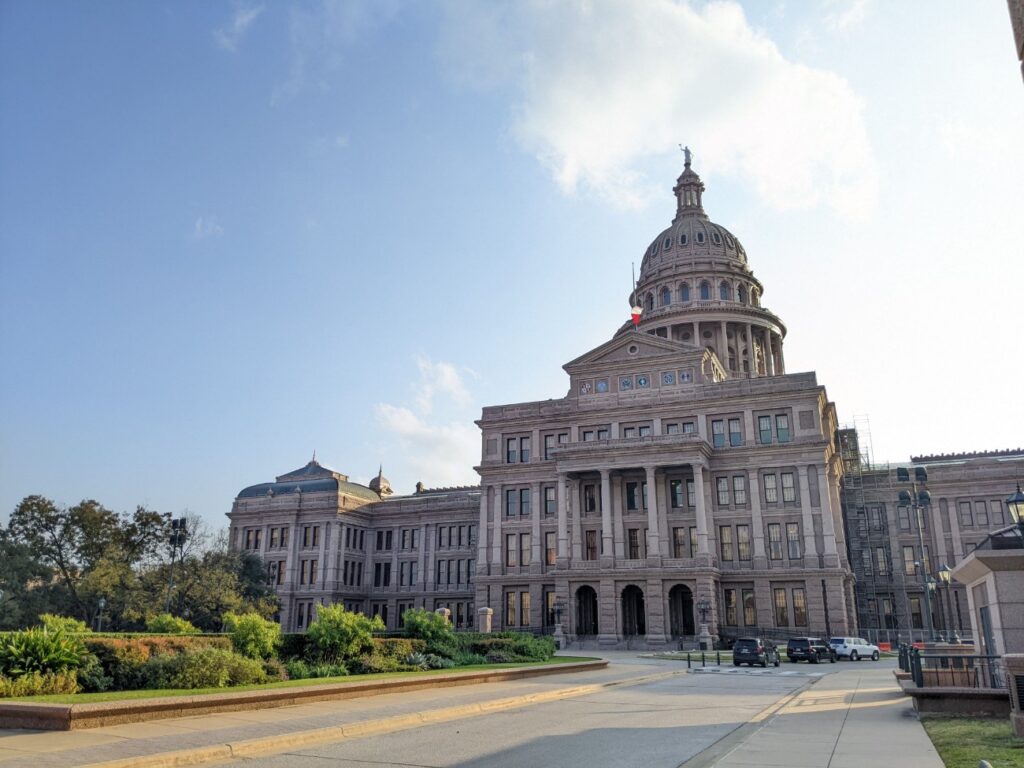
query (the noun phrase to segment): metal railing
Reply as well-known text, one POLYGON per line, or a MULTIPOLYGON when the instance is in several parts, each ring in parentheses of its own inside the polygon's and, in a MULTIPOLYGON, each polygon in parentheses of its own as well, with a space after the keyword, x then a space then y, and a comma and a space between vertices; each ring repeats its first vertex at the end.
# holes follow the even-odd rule
POLYGON ((958 655, 938 654, 923 652, 913 646, 901 645, 899 649, 898 663, 901 670, 910 674, 917 688, 931 688, 942 687, 984 689, 1009 689, 1009 677, 1001 656, 977 655, 958 655))

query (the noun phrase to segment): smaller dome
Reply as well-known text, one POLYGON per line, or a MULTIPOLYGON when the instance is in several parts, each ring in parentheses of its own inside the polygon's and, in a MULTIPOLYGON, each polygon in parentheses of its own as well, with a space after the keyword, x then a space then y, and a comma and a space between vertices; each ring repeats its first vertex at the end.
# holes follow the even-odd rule
POLYGON ((389 481, 382 475, 382 465, 381 465, 377 476, 370 480, 368 487, 375 492, 382 498, 394 494, 389 481))

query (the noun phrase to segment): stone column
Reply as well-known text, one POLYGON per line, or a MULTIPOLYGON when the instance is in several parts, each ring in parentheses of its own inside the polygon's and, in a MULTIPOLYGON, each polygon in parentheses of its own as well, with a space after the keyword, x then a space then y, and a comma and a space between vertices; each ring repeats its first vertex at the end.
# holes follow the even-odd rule
POLYGON ((652 465, 645 466, 648 492, 648 533, 646 545, 647 564, 651 566, 661 566, 661 554, 659 520, 659 511, 656 474, 656 467, 652 465))
MULTIPOLYGON (((427 546, 427 536, 428 526, 424 523, 420 529, 420 543, 418 559, 418 577, 419 587, 422 591, 426 589, 428 575, 427 570, 428 561, 426 556, 427 546)), ((482 544, 478 558, 478 569, 486 566, 486 552, 482 544)), ((478 541, 486 542, 486 520, 483 525, 478 529, 478 541)), ((486 489, 482 489, 482 497, 486 500, 486 489)))
POLYGON ((623 481, 622 475, 617 473, 612 479, 612 487, 611 491, 614 547, 614 552, 616 559, 624 559, 626 555, 624 544, 625 535, 624 528, 622 493, 623 481))
POLYGON ((503 550, 502 521, 506 512, 504 508, 505 498, 505 488, 502 484, 495 487, 496 496, 492 512, 492 529, 493 533, 491 565, 491 575, 504 573, 503 568, 503 550))
POLYGON ((692 340, 693 344, 699 348, 703 346, 702 341, 700 335, 700 322, 693 322, 692 340))
POLYGON ((723 365, 726 370, 732 370, 729 363, 728 344, 727 325, 727 321, 720 321, 720 331, 722 342, 721 348, 719 350, 719 357, 723 365))
POLYGON ((657 487, 657 493, 658 507, 660 512, 659 516, 660 554, 662 558, 667 558, 671 557, 670 549, 671 535, 669 528, 667 513, 670 507, 670 503, 666 481, 666 477, 663 475, 657 487))
POLYGON ((567 480, 566 474, 560 472, 557 476, 556 502, 557 506, 557 549, 558 567, 564 567, 568 557, 568 513, 567 480))
POLYGON ((570 484, 570 494, 573 500, 572 540, 571 544, 572 558, 574 562, 580 562, 582 559, 582 550, 581 546, 582 536, 582 523, 581 519, 584 512, 584 505, 581 496, 581 483, 577 480, 573 480, 570 484))
POLYGON ((541 506, 542 502, 541 493, 541 486, 539 482, 531 483, 532 510, 531 533, 531 557, 530 572, 538 574, 542 572, 541 551, 541 506))
POLYGON ((429 524, 426 528, 423 544, 425 555, 426 587, 427 591, 433 591, 437 588, 435 582, 436 574, 437 534, 437 524, 429 524))
POLYGON ((780 334, 778 345, 778 367, 780 376, 785 374, 785 366, 782 339, 780 334))
POLYGON ((774 355, 772 339, 772 333, 769 327, 764 329, 765 343, 765 354, 766 376, 775 376, 774 363, 774 355))
POLYGON ((478 565, 482 565, 486 563, 487 559, 487 537, 488 515, 488 486, 481 486, 480 508, 478 526, 478 548, 477 557, 478 565))
POLYGON ((826 567, 838 567, 838 553, 836 539, 835 517, 834 518, 829 477, 824 465, 817 465, 820 504, 821 508, 823 540, 826 567))
POLYGON ((746 339, 746 351, 750 378, 757 377, 756 362, 756 357, 754 353, 753 335, 752 330, 752 326, 749 322, 745 327, 746 339))
POLYGON ((804 531, 804 567, 818 568, 818 553, 814 533, 813 516, 811 508, 808 474, 805 466, 798 467, 800 502, 802 514, 802 523, 804 531))
POLYGON ((767 569, 767 564, 762 513, 758 472, 754 469, 748 472, 748 493, 751 504, 754 551, 753 560, 753 568, 758 569, 767 569))
POLYGON ((610 469, 600 469, 601 489, 602 541, 602 549, 599 557, 602 562, 602 567, 614 565, 614 561, 611 496, 610 469))
POLYGON ((708 519, 704 494, 704 485, 703 464, 693 464, 694 483, 696 507, 696 521, 698 541, 697 552, 698 556, 709 556, 708 539, 708 519))

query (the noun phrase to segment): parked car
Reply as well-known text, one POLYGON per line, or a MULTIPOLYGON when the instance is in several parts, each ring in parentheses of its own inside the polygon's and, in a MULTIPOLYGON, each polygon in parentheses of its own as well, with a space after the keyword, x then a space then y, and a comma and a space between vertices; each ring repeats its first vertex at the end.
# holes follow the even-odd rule
POLYGON ((836 663, 837 657, 832 647, 820 638, 810 637, 790 638, 787 645, 787 656, 790 662, 805 660, 814 664, 827 660, 832 663, 836 663))
POLYGON ((834 637, 829 640, 831 646, 838 658, 847 658, 852 661, 857 661, 862 658, 870 658, 876 662, 880 657, 880 648, 862 638, 840 637, 834 637))
POLYGON ((747 638, 738 638, 733 645, 733 666, 739 666, 744 663, 753 665, 757 664, 765 668, 770 664, 776 667, 780 666, 780 657, 777 647, 772 643, 762 638, 747 638))

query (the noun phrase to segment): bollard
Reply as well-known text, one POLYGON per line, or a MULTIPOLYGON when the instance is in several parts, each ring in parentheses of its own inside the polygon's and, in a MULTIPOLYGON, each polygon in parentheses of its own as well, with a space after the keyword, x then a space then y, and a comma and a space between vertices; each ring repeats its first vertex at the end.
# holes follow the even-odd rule
POLYGON ((721 666, 721 664, 720 651, 716 651, 716 664, 717 666, 721 666))
POLYGON ((702 667, 706 667, 706 661, 705 654, 702 650, 701 659, 702 667))
POLYGON ((687 652, 687 668, 690 669, 691 667, 691 654, 687 652))

